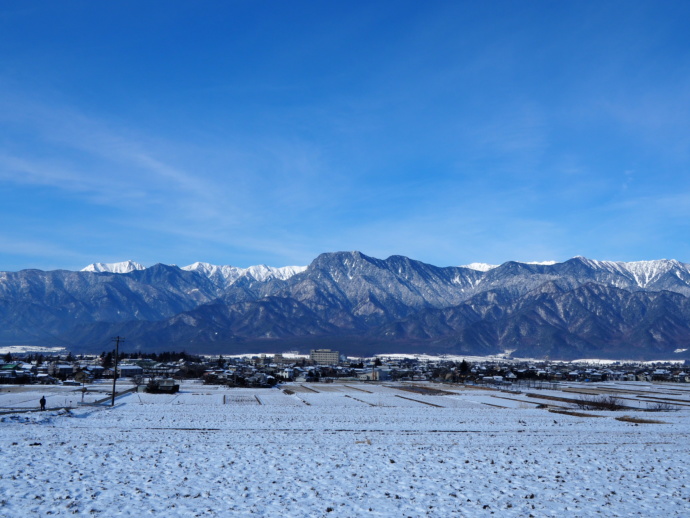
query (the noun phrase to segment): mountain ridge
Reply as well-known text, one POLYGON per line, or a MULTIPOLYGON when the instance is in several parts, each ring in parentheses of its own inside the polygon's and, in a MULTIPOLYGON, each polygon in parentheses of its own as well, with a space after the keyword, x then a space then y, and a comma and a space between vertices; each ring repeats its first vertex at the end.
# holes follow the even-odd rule
POLYGON ((353 353, 402 352, 495 353, 510 350, 538 357, 564 358, 586 354, 613 358, 627 350, 642 359, 658 355, 683 358, 676 350, 687 349, 690 342, 690 266, 674 259, 621 263, 576 257, 560 263, 527 263, 512 261, 485 270, 461 266, 439 267, 396 254, 381 260, 358 252, 321 253, 306 267, 261 267, 240 268, 197 263, 184 267, 160 264, 135 269, 136 262, 110 263, 114 271, 23 270, 19 272, 0 272, 0 344, 65 345, 84 351, 100 350, 113 334, 123 334, 140 347, 227 353, 248 352, 247 347, 304 347, 308 344, 345 347, 353 353))

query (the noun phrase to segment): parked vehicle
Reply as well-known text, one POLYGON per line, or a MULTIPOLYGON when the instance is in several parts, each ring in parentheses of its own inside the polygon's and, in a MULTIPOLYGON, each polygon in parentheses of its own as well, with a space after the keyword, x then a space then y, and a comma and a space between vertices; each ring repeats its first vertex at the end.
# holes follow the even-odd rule
POLYGON ((163 379, 151 379, 146 387, 146 393, 176 393, 179 391, 180 385, 176 383, 174 379, 170 378, 163 379))

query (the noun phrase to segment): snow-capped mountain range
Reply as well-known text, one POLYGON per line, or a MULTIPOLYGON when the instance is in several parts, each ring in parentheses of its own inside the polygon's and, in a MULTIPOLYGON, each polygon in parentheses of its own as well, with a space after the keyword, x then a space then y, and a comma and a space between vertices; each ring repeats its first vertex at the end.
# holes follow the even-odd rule
MULTIPOLYGON (((204 262, 196 262, 190 265, 181 267, 182 270, 196 272, 224 285, 229 286, 242 277, 250 277, 257 281, 264 282, 271 278, 286 280, 293 276, 306 270, 309 266, 294 266, 274 267, 263 265, 257 265, 243 268, 227 265, 215 265, 204 262)), ((581 260, 593 269, 614 274, 620 274, 632 279, 637 286, 643 288, 671 270, 690 272, 690 265, 674 260, 667 259, 631 262, 597 261, 578 256, 572 259, 581 260)), ((147 269, 143 265, 131 260, 114 263, 93 263, 80 270, 85 272, 114 273, 122 274, 147 269)), ((474 270, 485 273, 502 265, 475 262, 460 267, 474 270)), ((556 265, 557 261, 533 261, 518 264, 549 266, 556 265)))
MULTIPOLYGON (((259 265, 242 268, 226 265, 215 265, 203 262, 196 262, 190 265, 181 267, 182 270, 196 272, 207 277, 220 285, 229 286, 242 277, 250 277, 257 281, 264 282, 271 278, 285 280, 296 274, 305 270, 307 266, 288 266, 276 268, 264 265, 259 265)), ((147 269, 142 265, 131 260, 114 263, 93 263, 80 270, 85 272, 112 273, 122 274, 147 269)))
POLYGON ((273 267, 262 265, 251 266, 247 268, 240 268, 232 266, 222 266, 214 265, 207 263, 197 262, 181 268, 188 271, 194 271, 211 278, 217 277, 222 279, 225 284, 229 286, 242 277, 250 277, 257 281, 264 282, 272 278, 282 280, 286 280, 296 274, 305 271, 307 266, 297 266, 273 267))
POLYGON ((356 252, 321 253, 309 266, 243 268, 197 263, 183 267, 161 264, 145 267, 132 261, 90 265, 80 272, 27 270, 0 273, 0 345, 29 344, 101 351, 112 335, 121 335, 140 348, 230 353, 332 346, 349 354, 396 352, 422 352, 468 354, 489 354, 511 350, 522 356, 629 358, 680 358, 690 347, 690 265, 674 260, 627 262, 600 261, 578 257, 563 262, 478 264, 456 267, 438 267, 401 256, 378 259, 356 252))
MULTIPOLYGON (((475 262, 463 266, 463 267, 480 271, 485 272, 498 267, 501 265, 488 264, 486 263, 475 262)), ((541 265, 551 265, 556 264, 556 261, 538 261, 536 262, 527 262, 522 264, 541 265)))
POLYGON ((87 266, 81 270, 86 272, 111 273, 128 273, 137 270, 142 270, 146 268, 142 265, 130 260, 127 261, 114 263, 94 263, 87 266))

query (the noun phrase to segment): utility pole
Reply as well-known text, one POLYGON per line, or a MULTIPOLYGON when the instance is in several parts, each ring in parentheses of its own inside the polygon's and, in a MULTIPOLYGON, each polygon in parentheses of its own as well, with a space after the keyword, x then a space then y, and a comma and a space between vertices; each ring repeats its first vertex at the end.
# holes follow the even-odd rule
POLYGON ((112 395, 111 406, 114 406, 116 390, 117 368, 119 356, 119 346, 120 342, 124 342, 125 340, 124 338, 117 336, 112 339, 116 344, 115 356, 114 369, 113 382, 112 395))

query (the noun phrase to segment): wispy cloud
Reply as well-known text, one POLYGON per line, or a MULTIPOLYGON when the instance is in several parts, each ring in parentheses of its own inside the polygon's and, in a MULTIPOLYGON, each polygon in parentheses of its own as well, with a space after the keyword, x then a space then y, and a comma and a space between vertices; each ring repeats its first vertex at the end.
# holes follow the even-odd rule
MULTIPOLYGON (((35 143, 44 145, 32 151, 39 155, 49 154, 53 151, 60 156, 73 156, 75 164, 90 163, 95 167, 96 171, 86 171, 82 168, 66 163, 57 164, 48 162, 36 163, 36 167, 31 167, 31 179, 66 188, 87 189, 106 191, 113 183, 124 182, 146 186, 153 182, 166 182, 167 188, 184 190, 198 194, 209 192, 202 178, 180 170, 156 157, 152 151, 146 149, 146 139, 151 146, 153 141, 127 128, 118 128, 114 124, 88 116, 76 109, 64 106, 48 105, 9 94, 0 104, 0 121, 21 131, 28 131, 35 143), (72 167, 72 171, 67 171, 68 166, 72 167)), ((15 164, 22 160, 27 164, 33 162, 26 157, 15 157, 15 164)))
POLYGON ((614 202, 607 207, 603 207, 601 211, 620 215, 624 217, 634 216, 636 224, 645 220, 649 225, 660 226, 673 222, 685 222, 690 228, 690 190, 687 192, 667 193, 660 195, 653 195, 639 196, 614 202))
MULTIPOLYGON (((8 94, 1 107, 0 123, 8 130, 4 133, 23 132, 31 135, 31 145, 0 145, 0 182, 32 186, 43 186, 92 204, 117 208, 104 215, 93 214, 93 218, 111 228, 118 227, 153 234, 174 236, 186 243, 204 243, 212 249, 253 249, 258 252, 279 255, 277 248, 292 249, 280 242, 288 233, 295 233, 293 242, 306 240, 292 231, 310 215, 325 214, 338 204, 338 194, 353 187, 347 178, 329 169, 317 147, 297 138, 266 137, 251 139, 238 135, 237 140, 220 142, 211 137, 208 141, 186 142, 167 141, 158 136, 152 138, 128 127, 120 127, 113 121, 85 115, 75 108, 48 106, 8 94)), ((171 251, 179 247, 169 244, 171 251)))
POLYGON ((110 177, 81 170, 82 166, 67 164, 58 159, 43 159, 26 156, 13 156, 5 154, 0 154, 0 177, 3 181, 18 184, 39 185, 52 187, 81 194, 92 200, 104 204, 116 205, 127 199, 140 200, 146 197, 146 192, 122 178, 110 177), (117 199, 111 195, 115 192, 120 193, 117 199))
POLYGON ((45 269, 52 268, 64 268, 66 264, 70 264, 74 267, 86 266, 87 255, 68 246, 63 246, 51 240, 39 240, 13 236, 7 233, 0 233, 0 247, 4 256, 1 269, 11 271, 34 267, 45 269), (46 258, 54 258, 52 262, 46 258), (32 259, 27 261, 27 257, 32 259))

